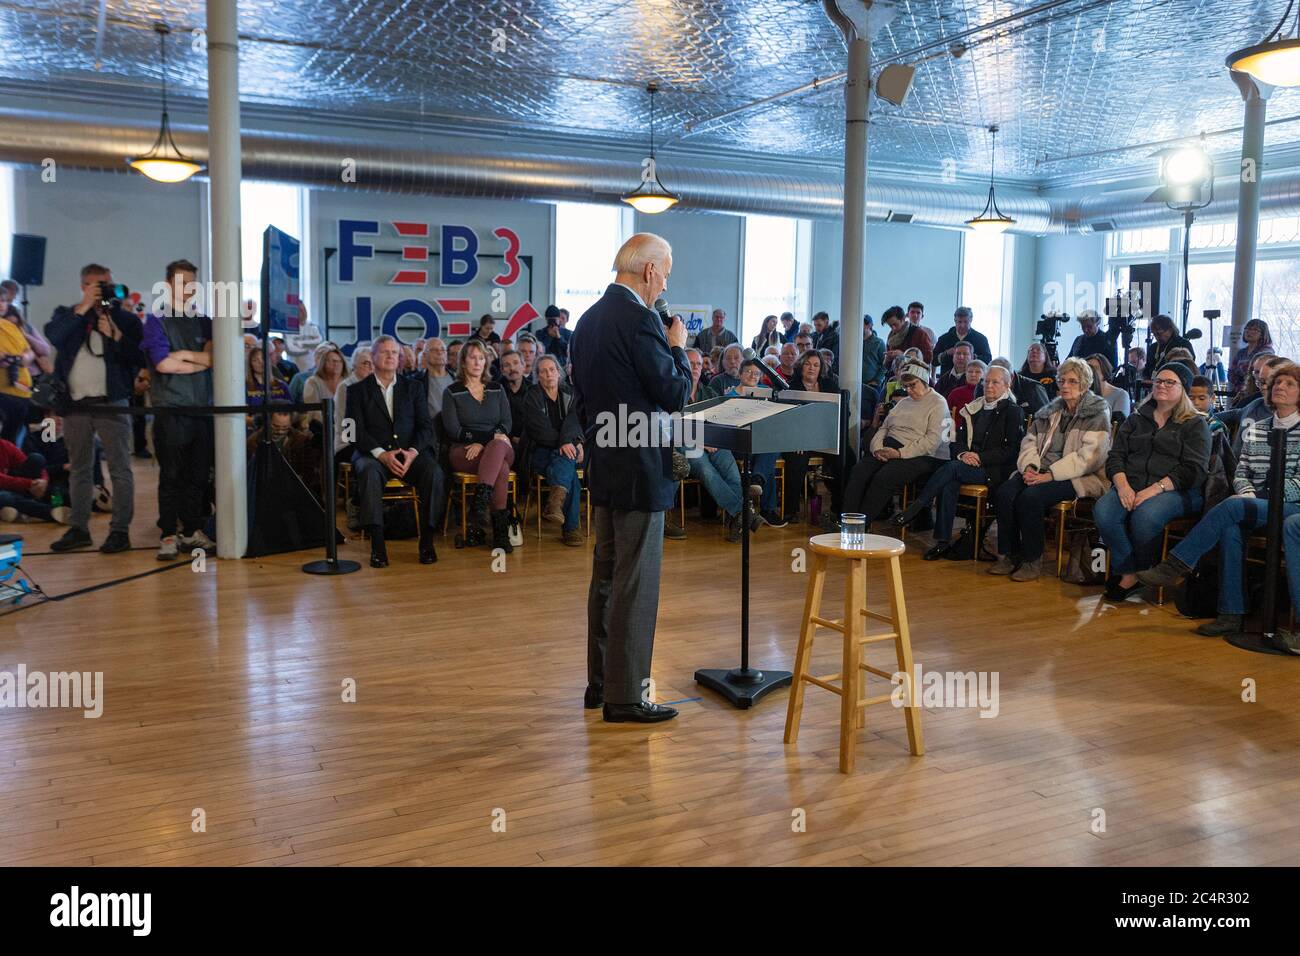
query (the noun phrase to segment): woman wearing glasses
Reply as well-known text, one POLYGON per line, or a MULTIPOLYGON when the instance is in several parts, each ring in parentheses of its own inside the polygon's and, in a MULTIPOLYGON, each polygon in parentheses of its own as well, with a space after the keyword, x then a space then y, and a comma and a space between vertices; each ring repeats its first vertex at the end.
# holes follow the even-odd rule
POLYGON ((1203 487, 1207 474, 1211 445, 1208 424, 1187 398, 1193 375, 1185 365, 1172 361, 1158 370, 1153 379, 1153 394, 1120 426, 1106 464, 1106 473, 1114 485, 1094 508, 1094 519, 1111 556, 1111 576, 1104 595, 1111 601, 1122 601, 1143 587, 1136 572, 1154 564, 1166 525, 1174 520, 1199 514, 1203 507, 1203 487))
POLYGON ((953 437, 952 421, 945 398, 929 386, 931 370, 927 365, 914 361, 900 367, 899 381, 906 394, 892 409, 872 438, 869 452, 853 469, 845 493, 845 509, 865 514, 868 523, 876 519, 894 495, 910 482, 923 482, 951 457, 949 444, 953 437))
POLYGON ((1035 414, 1022 441, 1017 462, 1018 470, 992 494, 997 519, 999 560, 987 572, 994 575, 1010 575, 1013 581, 1031 581, 1040 577, 1045 538, 1044 521, 1051 506, 1081 497, 1101 497, 1110 487, 1104 468, 1111 443, 1109 407, 1103 398, 1090 391, 1093 374, 1089 364, 1073 356, 1062 361, 1056 376, 1057 397, 1035 414))

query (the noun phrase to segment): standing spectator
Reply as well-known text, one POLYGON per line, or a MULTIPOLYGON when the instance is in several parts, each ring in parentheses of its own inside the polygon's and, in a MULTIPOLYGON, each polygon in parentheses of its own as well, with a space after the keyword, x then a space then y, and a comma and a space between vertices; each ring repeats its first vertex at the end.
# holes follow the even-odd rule
POLYGON ((1095 310, 1083 310, 1078 315, 1078 320, 1082 328, 1082 334, 1076 337, 1070 349, 1069 356, 1085 359, 1090 355, 1099 354, 1107 358, 1111 369, 1117 365, 1117 340, 1119 336, 1119 328, 1104 331, 1100 330, 1100 317, 1095 310))
POLYGON ((724 309, 719 308, 713 310, 711 317, 711 327, 700 331, 696 336, 693 345, 703 353, 709 353, 716 347, 726 347, 738 343, 738 339, 730 330, 725 327, 726 315, 724 309))
POLYGON ((933 359, 936 342, 936 336, 932 329, 924 326, 924 305, 918 301, 914 301, 909 304, 907 311, 907 319, 919 332, 918 337, 912 344, 921 349, 926 364, 933 370, 935 363, 933 359))
POLYGON ((1123 389, 1130 395, 1130 406, 1137 404, 1142 388, 1142 373, 1145 367, 1145 351, 1139 347, 1131 347, 1126 354, 1126 362, 1112 375, 1111 384, 1123 389))
POLYGON ((793 313, 786 311, 780 316, 781 330, 781 344, 792 344, 797 336, 799 329, 793 313))
MULTIPOLYGON (((875 333, 873 316, 864 313, 863 320, 862 370, 862 394, 860 416, 861 421, 868 422, 872 420, 886 374, 885 369, 885 342, 875 333)), ((796 356, 792 355, 791 364, 796 356)))
POLYGON ((932 347, 926 338, 925 330, 920 329, 909 321, 901 306, 890 306, 883 314, 882 320, 891 330, 887 338, 885 358, 887 364, 891 366, 910 348, 918 348, 923 364, 930 365, 928 357, 933 355, 932 347))
POLYGON ((1244 326, 1242 332, 1242 344, 1231 362, 1227 378, 1229 388, 1235 395, 1248 385, 1253 364, 1260 355, 1273 354, 1274 350, 1269 325, 1263 320, 1255 318, 1248 321, 1244 326))
POLYGON ((811 332, 801 330, 796 337, 795 343, 798 357, 802 357, 807 352, 813 349, 813 340, 811 332))
MULTIPOLYGON (((199 407, 212 405, 212 320, 187 307, 187 288, 194 288, 198 269, 187 260, 176 260, 166 267, 170 298, 160 313, 148 315, 141 345, 151 369, 151 396, 154 409, 199 407)), ((154 426, 155 453, 159 467, 158 499, 160 539, 157 560, 175 560, 180 548, 215 552, 215 544, 203 530, 214 450, 212 420, 206 415, 156 414, 154 426)))
MULTIPOLYGON (((46 328, 57 353, 54 371, 55 379, 65 384, 71 404, 127 406, 141 359, 142 324, 138 318, 103 295, 103 285, 113 283, 110 271, 104 266, 90 263, 80 271, 81 299, 76 305, 57 308, 46 328)), ((95 441, 98 436, 108 462, 114 500, 110 530, 99 551, 112 554, 130 549, 129 531, 134 508, 134 485, 131 464, 132 426, 127 414, 72 414, 63 419, 64 438, 70 459, 69 484, 71 511, 68 531, 50 546, 53 551, 69 551, 93 545, 88 527, 94 496, 95 441)))
POLYGON ((1211 348, 1207 350, 1206 361, 1199 366, 1198 371, 1199 375, 1209 378, 1217 384, 1227 384, 1227 373, 1222 361, 1222 354, 1219 348, 1211 348))
POLYGON ((1157 370, 1169 361, 1169 352, 1176 348, 1182 348, 1195 355, 1190 341, 1178 334, 1173 320, 1168 315, 1158 315, 1150 321, 1150 329, 1154 340, 1148 350, 1146 365, 1147 369, 1157 370))
POLYGON ((957 345, 967 342, 971 347, 973 357, 989 363, 993 358, 987 338, 981 333, 972 329, 973 310, 966 306, 959 306, 954 313, 954 325, 937 340, 934 347, 934 354, 939 364, 940 378, 952 369, 954 358, 953 353, 957 345))
POLYGON ((1136 572, 1154 565, 1167 524, 1177 519, 1200 514, 1211 449, 1209 427, 1186 396, 1194 378, 1186 367, 1172 362, 1155 373, 1152 394, 1118 429, 1105 468, 1113 486, 1097 503, 1092 514, 1111 557, 1106 597, 1113 601, 1122 601, 1142 587, 1136 572))
POLYGON ((826 375, 838 371, 839 352, 840 348, 838 322, 831 322, 828 313, 821 311, 813 316, 814 332, 812 338, 812 346, 820 351, 829 350, 833 355, 833 361, 823 370, 826 375))
POLYGON ((554 355, 561 364, 567 364, 572 333, 563 326, 567 319, 565 312, 554 305, 549 305, 545 311, 546 326, 541 338, 546 354, 554 355))
POLYGON ((768 347, 775 347, 780 345, 782 340, 777 328, 777 315, 769 315, 764 318, 763 324, 759 332, 752 341, 750 348, 760 358, 764 355, 768 347))

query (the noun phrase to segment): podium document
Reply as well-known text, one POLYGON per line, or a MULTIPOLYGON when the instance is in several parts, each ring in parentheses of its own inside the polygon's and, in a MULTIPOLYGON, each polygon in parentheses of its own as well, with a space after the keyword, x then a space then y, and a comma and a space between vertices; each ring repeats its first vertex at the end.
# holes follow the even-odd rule
MULTIPOLYGON (((840 414, 838 402, 810 401, 781 397, 771 401, 750 397, 715 399, 687 406, 675 431, 675 443, 731 450, 740 465, 743 490, 752 482, 751 455, 807 449, 838 449, 840 444, 840 414)), ((696 670, 695 682, 719 693, 737 708, 748 708, 769 691, 791 684, 792 672, 752 669, 749 660, 749 590, 751 505, 748 493, 742 495, 743 504, 741 554, 741 659, 739 668, 696 670)))

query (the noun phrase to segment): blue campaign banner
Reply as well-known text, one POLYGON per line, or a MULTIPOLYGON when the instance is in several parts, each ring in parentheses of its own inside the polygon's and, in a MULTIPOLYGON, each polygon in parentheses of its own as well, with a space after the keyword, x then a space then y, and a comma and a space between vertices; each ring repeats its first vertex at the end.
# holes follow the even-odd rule
POLYGON ((300 279, 299 258, 301 245, 299 241, 273 226, 267 226, 263 239, 262 299, 265 325, 272 332, 295 334, 300 331, 300 279))

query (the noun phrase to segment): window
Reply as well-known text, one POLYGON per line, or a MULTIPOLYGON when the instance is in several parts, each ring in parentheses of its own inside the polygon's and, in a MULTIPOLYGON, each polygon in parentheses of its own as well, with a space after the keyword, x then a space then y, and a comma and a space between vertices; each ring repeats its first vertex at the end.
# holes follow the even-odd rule
MULTIPOLYGON (((304 218, 302 211, 304 192, 300 187, 258 182, 241 182, 241 239, 243 298, 253 300, 258 306, 257 318, 261 320, 261 275, 263 255, 263 235, 267 227, 272 225, 303 243, 303 248, 307 248, 307 239, 303 231, 304 218)), ((308 287, 306 273, 300 275, 300 288, 305 298, 308 287)), ((300 256, 300 263, 305 267, 306 256, 300 256)))
POLYGON ((1107 256, 1131 255, 1145 253, 1169 251, 1171 230, 1169 227, 1162 226, 1143 229, 1118 231, 1108 236, 1107 256))
POLYGON ((963 258, 961 303, 973 310, 973 327, 987 337, 993 357, 1003 354, 1003 343, 1011 344, 1009 336, 1004 336, 1004 302, 1005 290, 1011 287, 1009 272, 1014 261, 1007 254, 1008 243, 1016 240, 1009 236, 972 231, 963 236, 963 258))
POLYGON ((791 311, 802 321, 806 321, 809 278, 809 264, 806 256, 800 256, 801 247, 806 248, 811 235, 810 224, 792 218, 749 215, 746 219, 745 234, 743 294, 739 337, 741 346, 747 347, 760 330, 765 317, 791 311))
POLYGON ((632 210, 628 207, 573 203, 555 203, 556 236, 554 250, 556 304, 569 310, 571 318, 566 328, 573 330, 582 314, 602 296, 613 277, 612 265, 614 253, 632 233, 632 210))
POLYGON ((0 164, 0 271, 5 271, 5 278, 11 261, 11 239, 14 228, 14 188, 13 167, 0 164))
MULTIPOLYGON (((1260 260, 1256 265, 1254 305, 1254 316, 1268 322, 1275 352, 1293 358, 1300 356, 1300 324, 1296 321, 1300 313, 1300 258, 1260 260)), ((1225 310, 1224 317, 1229 318, 1229 311, 1225 310)))

